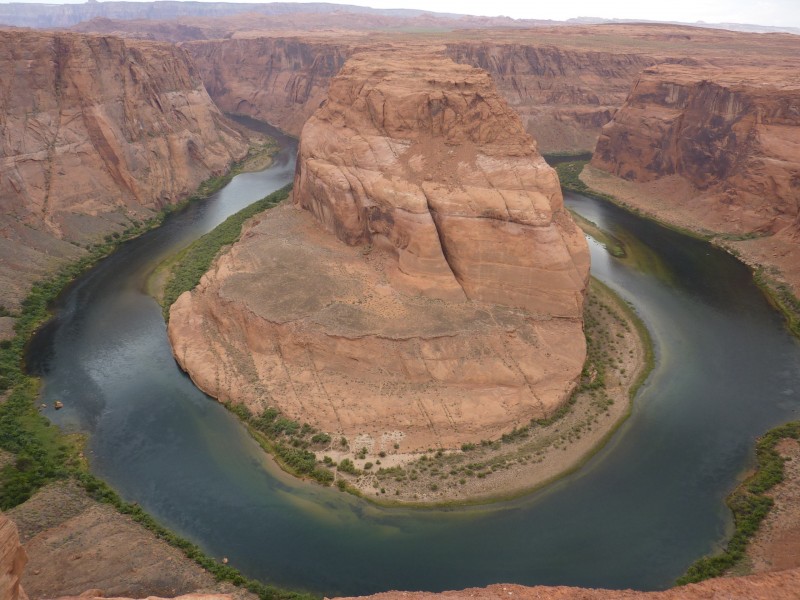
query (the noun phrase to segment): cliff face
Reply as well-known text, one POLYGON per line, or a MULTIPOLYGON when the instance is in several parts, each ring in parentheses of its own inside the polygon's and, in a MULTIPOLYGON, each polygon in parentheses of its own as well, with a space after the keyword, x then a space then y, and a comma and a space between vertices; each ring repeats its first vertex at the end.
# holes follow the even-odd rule
POLYGON ((212 98, 223 111, 245 115, 266 121, 291 135, 299 135, 304 123, 325 99, 330 81, 342 66, 351 52, 350 45, 319 41, 302 41, 291 38, 256 38, 187 43, 184 47, 191 55, 212 98))
POLYGON ((795 71, 738 69, 732 72, 706 68, 661 66, 645 71, 634 86, 626 102, 599 138, 592 165, 630 181, 647 182, 669 176, 680 176, 695 188, 698 201, 710 209, 708 226, 714 230, 721 229, 711 219, 728 220, 728 230, 776 232, 796 222, 800 211, 800 80, 795 71))
MULTIPOLYGON (((624 100, 632 82, 643 68, 656 62, 652 57, 637 54, 573 50, 519 43, 488 44, 464 41, 446 45, 446 54, 456 62, 482 68, 490 73, 501 95, 521 116, 526 129, 547 151, 584 150, 593 148, 600 128, 610 120, 615 110, 624 100)), ((294 135, 299 135, 303 124, 325 98, 331 80, 362 40, 357 36, 345 35, 334 41, 319 37, 306 39, 259 37, 248 39, 202 41, 189 43, 184 46, 192 54, 211 96, 223 110, 247 115, 265 120, 294 135)))
POLYGON ((614 113, 624 100, 633 82, 642 69, 655 63, 656 59, 643 54, 562 48, 552 45, 535 45, 519 43, 452 43, 447 45, 447 53, 454 61, 482 68, 491 74, 499 91, 510 105, 519 113, 528 132, 535 136, 541 148, 548 151, 588 150, 593 148, 600 129, 611 120, 614 113))
POLYGON ((27 559, 26 553, 20 544, 17 528, 4 514, 0 513, 0 598, 7 600, 27 600, 27 596, 21 587, 20 582, 27 559))
POLYGON ((556 175, 542 160, 514 112, 498 96, 486 73, 429 53, 396 50, 392 52, 364 52, 351 58, 332 84, 328 100, 305 125, 301 138, 294 195, 296 204, 275 208, 251 226, 194 291, 181 296, 170 311, 169 333, 176 358, 202 389, 221 399, 244 403, 257 412, 274 405, 289 416, 351 439, 351 448, 408 452, 433 446, 454 448, 465 442, 496 436, 532 418, 552 413, 568 397, 586 357, 581 310, 589 263, 586 241, 564 210, 556 175))
POLYGON ((301 137, 295 186, 296 200, 341 240, 351 245, 383 244, 398 255, 397 284, 423 293, 452 300, 471 298, 559 316, 580 317, 588 264, 584 239, 564 211, 558 178, 537 152, 534 141, 521 128, 518 116, 500 99, 487 72, 420 54, 420 61, 427 61, 424 71, 411 59, 416 54, 407 50, 399 60, 390 50, 382 54, 359 55, 352 58, 331 85, 326 103, 307 121, 301 137))
POLYGON ((31 280, 48 272, 60 260, 81 254, 81 247, 185 197, 205 178, 222 172, 248 149, 248 141, 227 122, 212 102, 185 52, 169 45, 98 36, 0 30, 0 222, 0 286, 4 291, 0 302, 13 306, 23 297, 31 280))

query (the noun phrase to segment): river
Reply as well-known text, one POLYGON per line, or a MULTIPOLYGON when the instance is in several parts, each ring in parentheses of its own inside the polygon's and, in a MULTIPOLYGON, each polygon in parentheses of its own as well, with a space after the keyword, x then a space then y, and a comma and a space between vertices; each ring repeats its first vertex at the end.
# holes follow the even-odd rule
POLYGON ((626 242, 629 257, 620 261, 592 242, 592 273, 629 300, 653 333, 657 366, 636 399, 631 417, 584 468, 541 491, 511 502, 456 510, 383 509, 338 491, 298 481, 280 472, 230 413, 196 389, 173 361, 159 305, 144 292, 147 277, 161 260, 248 204, 292 181, 296 141, 279 135, 283 149, 267 171, 239 175, 218 194, 169 217, 161 227, 127 243, 69 287, 57 302, 56 316, 30 343, 28 368, 43 378, 43 402, 64 401, 63 411, 45 410, 60 427, 88 432, 91 470, 116 488, 127 501, 135 501, 166 526, 201 545, 211 555, 225 558, 247 575, 266 582, 328 594, 361 594, 391 589, 445 590, 500 582, 654 589, 667 587, 693 560, 716 547, 732 528, 724 500, 753 458, 754 439, 770 427, 800 417, 800 344, 791 337, 742 264, 704 242, 691 239, 596 200, 567 193, 567 205, 626 242))

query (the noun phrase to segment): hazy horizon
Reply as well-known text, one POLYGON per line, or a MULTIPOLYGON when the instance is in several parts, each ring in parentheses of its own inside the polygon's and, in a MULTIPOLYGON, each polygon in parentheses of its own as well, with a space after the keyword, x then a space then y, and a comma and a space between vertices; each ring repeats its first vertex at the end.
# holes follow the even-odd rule
MULTIPOLYGON (((434 1, 414 0, 378 0, 362 1, 356 0, 348 2, 328 2, 332 4, 348 4, 383 9, 395 9, 402 8, 481 16, 506 16, 519 19, 541 19, 564 20, 581 17, 611 19, 627 19, 661 21, 677 21, 691 24, 700 22, 711 23, 731 23, 780 27, 800 27, 800 4, 795 0, 730 0, 722 4, 716 0, 673 0, 667 3, 645 3, 626 0, 607 0, 599 13, 597 0, 573 0, 568 3, 552 3, 523 6, 516 0, 497 0, 491 3, 479 2, 475 0, 438 0, 434 1)), ((35 0, 0 0, 3 5, 16 2, 34 4, 83 4, 85 0, 57 0, 46 2, 35 0)), ((240 0, 230 3, 265 3, 260 0, 240 0)), ((304 4, 293 0, 282 0, 289 3, 304 4)), ((134 2, 151 0, 119 0, 134 2)), ((214 2, 221 0, 195 0, 214 2)))

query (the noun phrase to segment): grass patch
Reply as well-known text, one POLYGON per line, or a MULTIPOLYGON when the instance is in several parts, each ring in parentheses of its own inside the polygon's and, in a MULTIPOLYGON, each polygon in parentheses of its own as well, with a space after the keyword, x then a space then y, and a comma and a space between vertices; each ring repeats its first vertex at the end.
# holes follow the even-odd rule
POLYGON ((619 258, 625 258, 627 255, 623 242, 611 234, 597 226, 594 222, 569 209, 573 219, 578 226, 588 235, 602 245, 613 256, 619 258))
POLYGON ((763 268, 759 268, 754 273, 754 279, 756 283, 762 290, 774 306, 783 314, 786 319, 789 330, 796 336, 800 337, 800 300, 793 293, 789 286, 779 281, 773 277, 763 268))
POLYGON ((165 286, 161 302, 165 319, 169 317, 169 308, 183 292, 193 289, 208 270, 222 248, 238 240, 244 222, 257 214, 275 206, 285 199, 291 190, 291 183, 283 188, 257 201, 231 216, 218 226, 185 248, 174 260, 169 279, 165 286))
POLYGON ((289 473, 299 477, 306 477, 314 480, 323 485, 331 485, 335 478, 334 473, 327 467, 332 465, 332 461, 317 460, 316 455, 312 450, 316 447, 328 446, 331 438, 326 434, 320 435, 320 431, 308 424, 303 424, 285 417, 275 408, 268 408, 259 415, 255 415, 244 405, 227 402, 223 404, 249 427, 250 432, 263 449, 273 455, 280 466, 289 473))
POLYGON ((775 449, 778 442, 786 438, 800 439, 800 421, 794 421, 772 429, 759 439, 756 446, 757 465, 756 472, 738 487, 727 499, 727 503, 733 514, 735 525, 735 531, 725 548, 721 553, 699 559, 688 568, 685 574, 676 581, 676 585, 683 585, 721 576, 745 557, 747 545, 772 507, 774 502, 765 493, 784 480, 784 460, 775 449))

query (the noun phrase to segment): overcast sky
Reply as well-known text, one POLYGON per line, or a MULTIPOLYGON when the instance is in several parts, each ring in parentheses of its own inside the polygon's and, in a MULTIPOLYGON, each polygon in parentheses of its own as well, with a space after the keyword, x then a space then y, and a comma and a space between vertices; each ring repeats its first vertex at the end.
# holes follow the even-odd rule
MULTIPOLYGON (((377 8, 418 8, 432 11, 494 16, 504 15, 516 18, 530 18, 562 20, 582 16, 688 22, 693 23, 697 21, 746 23, 766 25, 800 27, 800 0, 576 0, 358 0, 341 3, 371 6, 377 8)), ((50 0, 51 3, 79 3, 83 0, 50 0)))

